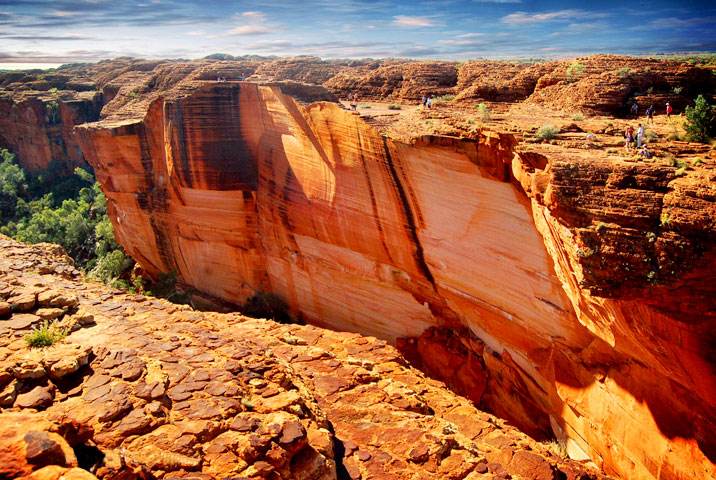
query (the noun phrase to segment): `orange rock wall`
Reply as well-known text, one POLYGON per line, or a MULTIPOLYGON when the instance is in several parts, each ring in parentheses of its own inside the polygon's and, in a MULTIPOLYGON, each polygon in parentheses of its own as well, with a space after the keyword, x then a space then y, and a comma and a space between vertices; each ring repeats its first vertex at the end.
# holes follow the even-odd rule
POLYGON ((314 324, 386 338, 418 337, 430 327, 469 328, 484 347, 469 346, 488 372, 486 381, 471 369, 461 389, 478 382, 482 403, 538 435, 551 428, 575 457, 591 458, 611 472, 629 478, 703 478, 713 474, 713 375, 693 336, 699 329, 678 330, 674 317, 640 301, 610 300, 586 295, 575 282, 571 232, 552 217, 548 209, 525 194, 533 169, 522 171, 523 162, 512 163, 514 142, 510 136, 486 133, 476 142, 427 137, 408 144, 385 138, 355 115, 326 102, 303 107, 275 87, 246 83, 212 85, 153 101, 143 119, 91 124, 79 129, 82 147, 105 191, 118 240, 152 274, 174 270, 183 281, 207 293, 239 303, 258 290, 274 292, 286 300, 293 312, 314 324), (642 331, 638 318, 646 318, 656 334, 642 331))
POLYGON ((66 171, 71 171, 74 167, 84 165, 85 161, 73 130, 75 125, 97 120, 102 106, 100 94, 90 98, 62 101, 58 101, 58 113, 54 120, 48 114, 48 102, 37 98, 32 98, 16 103, 9 99, 0 99, 0 146, 8 148, 16 154, 21 165, 31 173, 47 169, 53 161, 57 161, 66 171))

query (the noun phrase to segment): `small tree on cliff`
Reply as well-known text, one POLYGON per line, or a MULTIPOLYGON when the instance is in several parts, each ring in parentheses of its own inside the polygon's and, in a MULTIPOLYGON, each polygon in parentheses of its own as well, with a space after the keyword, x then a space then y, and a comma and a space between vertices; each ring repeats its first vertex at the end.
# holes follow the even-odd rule
POLYGON ((703 95, 700 95, 696 98, 694 107, 687 106, 685 110, 685 115, 687 120, 685 127, 688 140, 705 143, 714 132, 714 107, 708 104, 708 103, 703 95))

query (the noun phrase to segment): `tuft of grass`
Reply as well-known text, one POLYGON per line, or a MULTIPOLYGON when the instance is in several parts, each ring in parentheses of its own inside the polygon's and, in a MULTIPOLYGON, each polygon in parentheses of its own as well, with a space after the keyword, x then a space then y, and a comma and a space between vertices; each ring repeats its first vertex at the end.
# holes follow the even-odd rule
POLYGON ((686 168, 686 162, 682 159, 674 157, 670 157, 669 159, 670 163, 671 166, 676 168, 679 169, 686 168))
POLYGON ((480 103, 475 107, 482 122, 489 122, 491 118, 491 113, 488 106, 484 103, 480 103))
POLYGON ((66 337, 68 333, 66 329, 59 327, 56 322, 50 322, 46 319, 39 327, 35 327, 31 332, 25 335, 24 339, 29 347, 34 348, 48 347, 61 340, 66 337))
POLYGON ((399 105, 395 104, 391 104, 386 108, 389 110, 400 110, 403 108, 399 105))
POLYGON ((699 166, 703 164, 704 162, 704 160, 702 158, 698 157, 694 159, 691 164, 693 168, 694 167, 699 166))
POLYGON ((632 74, 633 72, 633 70, 631 68, 627 67, 622 67, 624 68, 620 68, 617 72, 620 78, 624 78, 632 74))
POLYGON ((433 98, 433 104, 439 104, 451 102, 455 97, 456 96, 451 94, 448 94, 439 96, 433 98))
POLYGON ((676 86, 678 87, 674 87, 672 90, 675 95, 679 95, 682 93, 683 89, 683 87, 681 86, 676 86))
POLYGON ((362 109, 370 109, 373 107, 370 105, 364 105, 359 107, 362 109))
POLYGON ((585 117, 584 116, 582 113, 578 113, 574 115, 573 114, 572 119, 574 121, 583 121, 585 117))
POLYGON ((580 63, 581 62, 574 61, 567 67, 566 71, 567 79, 571 82, 575 81, 584 74, 585 68, 584 64, 580 63))
POLYGON ((551 140, 555 138, 560 133, 560 129, 551 125, 543 125, 536 131, 535 137, 539 140, 551 140))
POLYGON ((655 142, 659 140, 659 137, 657 133, 652 130, 646 130, 644 136, 645 140, 649 142, 655 142))

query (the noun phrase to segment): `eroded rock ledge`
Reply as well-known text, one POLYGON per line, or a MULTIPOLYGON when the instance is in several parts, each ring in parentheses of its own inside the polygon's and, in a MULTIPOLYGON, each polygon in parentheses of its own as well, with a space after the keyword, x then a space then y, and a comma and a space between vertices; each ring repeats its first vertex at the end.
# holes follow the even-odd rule
POLYGON ((713 362, 714 292, 714 174, 710 163, 686 178, 677 178, 671 168, 593 158, 588 151, 547 146, 521 147, 513 135, 482 131, 468 139, 414 135, 410 140, 391 139, 333 103, 301 104, 274 86, 242 82, 219 83, 194 81, 145 99, 139 115, 131 116, 126 108, 98 123, 80 126, 79 139, 106 192, 118 240, 151 273, 175 271, 185 283, 218 297, 239 303, 257 291, 269 291, 284 297, 294 313, 317 325, 372 335, 404 345, 467 328, 459 349, 484 373, 458 379, 449 359, 434 372, 474 400, 535 435, 555 434, 574 458, 591 458, 612 473, 630 478, 693 478, 714 475, 714 402, 716 387, 713 362))
POLYGON ((97 284, 83 282, 61 251, 52 246, 26 246, 0 236, 0 478, 55 479, 215 478, 328 479, 473 479, 478 478, 595 479, 604 477, 586 465, 569 460, 473 405, 407 365, 398 351, 381 340, 307 326, 283 325, 232 314, 201 313, 160 300, 114 291, 97 284), (52 311, 58 322, 72 331, 67 338, 49 348, 28 350, 22 336, 52 311))

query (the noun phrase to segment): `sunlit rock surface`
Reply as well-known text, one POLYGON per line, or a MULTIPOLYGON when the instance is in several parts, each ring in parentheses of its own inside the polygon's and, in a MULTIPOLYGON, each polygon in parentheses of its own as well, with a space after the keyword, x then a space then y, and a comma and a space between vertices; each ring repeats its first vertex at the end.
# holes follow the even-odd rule
POLYGON ((673 168, 603 161, 583 153, 544 146, 520 147, 512 135, 483 131, 470 140, 416 135, 408 142, 386 136, 334 103, 301 104, 275 86, 235 82, 194 82, 154 95, 149 101, 80 128, 81 144, 106 193, 118 240, 149 273, 175 271, 182 281, 206 293, 240 304, 259 290, 283 297, 295 315, 315 325, 373 335, 399 344, 414 361, 467 396, 536 436, 556 435, 573 458, 591 458, 608 472, 627 478, 702 478, 714 475, 714 412, 713 333, 715 308, 713 254, 714 217, 713 169, 705 167, 688 178, 676 178, 673 168), (441 348, 434 339, 458 336, 441 348), (455 371, 467 358, 473 367, 455 371))
POLYGON ((312 479, 444 479, 509 478, 554 479, 606 479, 594 467, 566 459, 557 447, 536 442, 500 419, 476 409, 470 402, 408 365, 398 351, 384 340, 309 326, 287 325, 230 314, 203 313, 159 299, 117 291, 95 283, 85 283, 59 247, 48 245, 27 246, 0 236, 0 304, 10 304, 12 311, 0 311, 0 479, 61 480, 175 478, 312 479), (28 349, 23 337, 50 307, 57 311, 57 321, 70 335, 48 348, 28 349))

